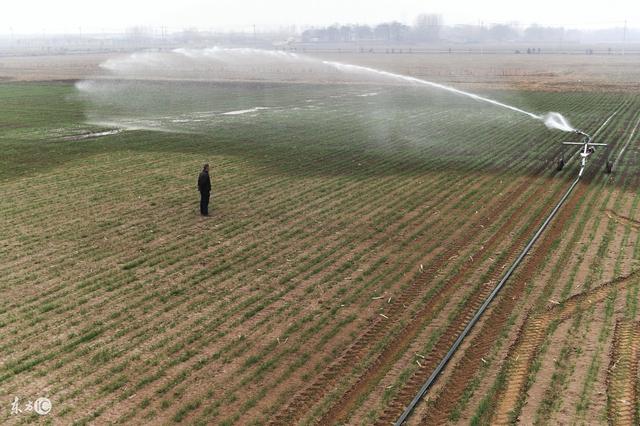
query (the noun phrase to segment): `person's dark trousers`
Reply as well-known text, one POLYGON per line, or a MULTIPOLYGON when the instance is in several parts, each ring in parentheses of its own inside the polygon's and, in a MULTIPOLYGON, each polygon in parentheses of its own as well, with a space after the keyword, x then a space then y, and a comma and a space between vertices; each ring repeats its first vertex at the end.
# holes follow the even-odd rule
POLYGON ((208 208, 210 196, 210 192, 201 192, 200 209, 200 213, 203 215, 208 215, 208 208))

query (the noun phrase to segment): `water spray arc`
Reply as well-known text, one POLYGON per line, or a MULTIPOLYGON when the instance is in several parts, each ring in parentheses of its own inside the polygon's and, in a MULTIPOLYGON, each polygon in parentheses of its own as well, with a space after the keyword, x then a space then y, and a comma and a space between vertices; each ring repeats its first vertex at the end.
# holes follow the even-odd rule
MULTIPOLYGON (((320 75, 332 70, 334 78, 336 69, 343 74, 342 81, 351 81, 350 78, 355 77, 362 82, 362 76, 368 76, 434 88, 512 111, 544 123, 548 128, 569 132, 575 131, 567 119, 557 112, 536 114, 496 100, 439 83, 369 67, 319 59, 294 53, 248 48, 231 48, 213 47, 204 49, 181 48, 168 52, 154 52, 136 53, 124 58, 111 59, 102 64, 101 68, 109 74, 105 77, 126 80, 191 81, 245 80, 250 81, 263 81, 270 78, 260 74, 260 68, 265 65, 279 70, 287 66, 284 78, 280 75, 273 77, 285 81, 304 81, 304 75, 310 69, 320 75)), ((81 93, 90 96, 100 96, 99 89, 90 82, 79 82, 76 86, 81 93)))
POLYGON ((400 80, 416 84, 428 86, 471 98, 478 101, 489 103, 493 105, 511 110, 528 116, 532 118, 543 122, 548 128, 561 130, 567 132, 576 131, 569 123, 567 119, 557 112, 550 112, 543 115, 538 115, 510 105, 485 97, 448 86, 430 81, 362 66, 346 64, 332 61, 322 61, 322 63, 347 72, 358 72, 369 73, 393 79, 400 80))

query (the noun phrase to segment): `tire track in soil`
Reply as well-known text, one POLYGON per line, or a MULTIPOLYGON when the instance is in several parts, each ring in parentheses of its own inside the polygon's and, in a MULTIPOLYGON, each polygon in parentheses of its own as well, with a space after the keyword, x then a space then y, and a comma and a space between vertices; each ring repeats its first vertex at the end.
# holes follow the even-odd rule
MULTIPOLYGON (((554 240, 553 236, 558 234, 569 217, 573 206, 586 190, 585 185, 577 187, 577 192, 570 202, 558 215, 546 235, 525 260, 521 270, 511 280, 516 283, 505 288, 497 303, 491 311, 486 322, 477 325, 481 328, 476 331, 468 348, 456 366, 450 380, 436 398, 425 419, 427 424, 437 424, 446 423, 450 413, 469 382, 475 375, 482 360, 490 351, 525 289, 526 284, 549 252, 554 240)), ((474 315, 493 289, 492 285, 488 288, 482 288, 474 297, 473 302, 465 307, 465 316, 456 318, 443 335, 427 358, 425 368, 416 370, 379 419, 378 424, 386 424, 393 423, 412 399, 474 315)), ((537 216, 515 242, 511 244, 508 252, 507 259, 515 258, 530 238, 540 222, 549 212, 542 208, 537 216)), ((496 270, 491 277, 492 282, 499 280, 504 270, 496 270)))
MULTIPOLYGON (((356 365, 373 345, 384 338, 389 329, 400 321, 401 315, 390 316, 386 318, 376 315, 368 327, 345 351, 342 355, 318 376, 311 385, 299 392, 268 424, 272 425, 291 424, 302 417, 306 411, 324 396, 348 369, 356 365)), ((428 290, 427 282, 453 257, 475 240, 479 233, 497 220, 501 213, 513 201, 512 196, 524 192, 531 184, 524 180, 516 189, 505 194, 492 211, 493 215, 484 217, 476 221, 470 228, 469 232, 447 247, 429 267, 424 269, 424 273, 402 292, 392 299, 387 313, 406 311, 411 304, 420 298, 421 294, 428 290)), ((434 307, 438 306, 440 301, 445 300, 456 288, 455 284, 460 279, 447 282, 434 296, 430 304, 424 307, 414 318, 413 323, 418 322, 426 316, 430 317, 434 315, 434 307)), ((537 200, 540 195, 549 188, 541 184, 538 189, 524 201, 511 217, 517 217, 529 208, 529 201, 537 200)), ((380 359, 411 326, 410 324, 393 342, 388 343, 370 369, 380 367, 380 359)), ((456 276, 472 268, 468 262, 456 276)), ((508 219, 503 227, 509 228, 516 223, 508 219)), ((320 424, 330 424, 336 421, 323 419, 320 424)), ((483 252, 491 247, 486 243, 483 252)), ((491 242, 497 242, 497 238, 491 238, 491 242)))
POLYGON ((605 211, 609 218, 615 221, 624 225, 628 225, 637 231, 640 231, 640 221, 631 218, 623 215, 621 215, 610 209, 605 211))
MULTIPOLYGON (((462 279, 475 269, 479 260, 483 256, 479 255, 472 261, 465 263, 455 275, 449 279, 443 287, 443 291, 433 297, 430 303, 420 309, 403 329, 385 348, 367 370, 349 390, 327 412, 319 424, 335 424, 346 420, 357 403, 360 397, 370 392, 372 387, 381 379, 423 329, 426 324, 438 315, 437 306, 443 301, 450 296, 452 291, 457 288, 462 279)), ((422 360, 423 369, 418 371, 408 380, 407 385, 400 392, 401 397, 400 401, 411 400, 415 392, 409 397, 404 393, 405 389, 413 389, 417 383, 416 391, 420 386, 418 377, 431 366, 435 367, 439 361, 437 355, 445 345, 444 354, 491 291, 493 286, 482 285, 473 290, 468 302, 442 335, 436 344, 436 348, 422 360), (460 331, 455 333, 452 329, 460 331)), ((535 190, 510 216, 499 229, 485 243, 480 252, 485 253, 496 248, 513 229, 524 214, 534 200, 538 201, 549 188, 544 184, 535 190)), ((523 241, 530 237, 525 231, 518 240, 511 251, 515 253, 523 241)), ((404 408, 404 404, 394 399, 391 404, 394 408, 389 412, 396 412, 396 406, 400 407, 400 411, 404 408)), ((505 208, 509 201, 503 206, 498 206, 493 210, 498 212, 505 208)), ((386 423, 387 408, 383 417, 386 423)), ((503 271, 499 270, 494 275, 499 275, 503 271)), ((469 241, 476 237, 468 236, 469 241)), ((531 185, 525 181, 524 186, 531 185)))
POLYGON ((610 363, 607 376, 607 392, 608 424, 613 425, 638 425, 638 420, 636 415, 637 397, 636 389, 638 369, 638 364, 640 360, 640 322, 633 322, 626 320, 617 320, 615 328, 610 363))
POLYGON ((637 270, 628 275, 617 278, 588 291, 575 295, 550 309, 535 316, 529 321, 525 321, 517 338, 509 352, 507 360, 505 384, 497 397, 496 408, 491 423, 495 425, 510 425, 520 402, 525 396, 526 386, 533 362, 538 355, 541 347, 547 336, 548 329, 554 321, 562 322, 572 317, 575 313, 585 302, 590 305, 604 301, 612 287, 616 286, 623 291, 636 277, 640 276, 640 270, 637 270))

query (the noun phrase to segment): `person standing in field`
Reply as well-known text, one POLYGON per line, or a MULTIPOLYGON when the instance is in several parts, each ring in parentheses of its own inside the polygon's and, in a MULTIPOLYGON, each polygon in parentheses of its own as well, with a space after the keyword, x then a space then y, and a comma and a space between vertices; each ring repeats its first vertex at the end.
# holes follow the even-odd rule
POLYGON ((208 208, 210 197, 211 187, 211 183, 209 175, 209 164, 204 164, 203 169, 199 176, 198 181, 198 188, 201 197, 200 202, 200 213, 204 216, 208 216, 208 208))

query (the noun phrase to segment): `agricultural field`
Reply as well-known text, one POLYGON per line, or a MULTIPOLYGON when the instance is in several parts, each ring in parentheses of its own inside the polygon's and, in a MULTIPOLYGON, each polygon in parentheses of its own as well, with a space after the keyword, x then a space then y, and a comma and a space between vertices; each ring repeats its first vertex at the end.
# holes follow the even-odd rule
MULTIPOLYGON (((574 153, 559 143, 569 137, 521 114, 441 92, 398 84, 353 84, 249 82, 141 81, 125 89, 134 99, 125 111, 103 100, 104 122, 142 116, 142 129, 90 137, 113 128, 96 125, 96 111, 70 81, 42 81, 0 83, 0 422, 67 424, 390 424, 397 419, 501 277, 578 174, 575 158, 557 172, 556 159, 574 153), (204 161, 212 164, 212 216, 199 216, 196 178, 204 161), (47 416, 11 412, 15 397, 21 402, 49 397, 53 408, 47 416), (188 107, 211 115, 169 115, 188 107)), ((416 409, 408 424, 637 424, 640 418, 638 363, 640 359, 640 223, 638 181, 640 177, 640 96, 631 84, 596 86, 600 73, 585 87, 540 84, 513 86, 514 76, 498 81, 479 81, 456 68, 448 76, 488 97, 538 113, 560 111, 578 128, 593 133, 610 146, 596 151, 576 189, 416 409), (614 173, 604 174, 606 160, 614 160, 614 173)), ((363 65, 372 66, 381 59, 363 57, 363 65)), ((394 64, 394 70, 416 66, 414 62, 394 64)))

